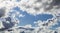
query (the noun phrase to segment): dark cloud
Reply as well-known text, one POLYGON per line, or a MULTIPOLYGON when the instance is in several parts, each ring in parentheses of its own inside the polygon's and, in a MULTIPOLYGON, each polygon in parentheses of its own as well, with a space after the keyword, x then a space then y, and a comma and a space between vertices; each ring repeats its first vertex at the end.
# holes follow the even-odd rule
POLYGON ((8 17, 7 16, 6 21, 2 21, 4 28, 1 28, 0 31, 3 31, 13 27, 15 25, 12 21, 11 23, 11 19, 12 18, 8 17), (9 23, 6 22, 9 21, 9 23))
POLYGON ((43 0, 38 0, 35 2, 41 2, 43 0))
POLYGON ((37 11, 40 10, 40 7, 35 7, 33 8, 37 11))
POLYGON ((6 11, 5 10, 7 9, 3 8, 0 8, 0 17, 4 16, 6 11))
POLYGON ((21 32, 19 33, 26 33, 23 31, 21 32))
POLYGON ((7 21, 3 21, 3 24, 5 28, 11 28, 15 25, 13 24, 15 23, 11 22, 11 18, 9 17, 5 19, 10 22, 8 23, 5 22, 7 21))
POLYGON ((18 27, 18 29, 22 29, 29 30, 33 31, 35 29, 31 28, 30 28, 18 27))
POLYGON ((56 30, 54 33, 58 33, 56 30))
POLYGON ((48 10, 54 9, 53 8, 53 6, 57 6, 56 9, 59 9, 60 7, 60 0, 53 0, 50 4, 46 3, 48 4, 43 3, 46 5, 50 5, 48 7, 46 6, 44 7, 45 11, 48 10))
POLYGON ((60 5, 60 0, 53 0, 51 4, 55 6, 56 5, 60 5))

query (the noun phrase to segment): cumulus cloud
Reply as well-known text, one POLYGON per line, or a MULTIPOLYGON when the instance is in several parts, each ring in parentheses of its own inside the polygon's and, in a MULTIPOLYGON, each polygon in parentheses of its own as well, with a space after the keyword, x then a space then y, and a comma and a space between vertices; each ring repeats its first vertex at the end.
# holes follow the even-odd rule
MULTIPOLYGON (((31 0, 25 1, 21 0, 21 4, 19 5, 21 9, 26 11, 28 13, 34 15, 40 14, 44 12, 46 7, 49 7, 48 2, 49 1, 50 2, 52 1, 46 0, 43 2, 43 0, 40 1, 42 2, 38 2, 38 0, 31 0)), ((49 4, 50 4, 50 3, 49 2, 49 4)))
POLYGON ((24 17, 26 15, 20 14, 19 17, 24 17))
POLYGON ((1 1, 0 2, 0 19, 1 23, 0 21, 1 25, 0 26, 0 31, 1 31, 11 28, 16 24, 17 24, 18 20, 14 17, 13 18, 12 14, 10 14, 11 9, 12 9, 14 4, 11 4, 14 2, 11 1, 10 3, 10 0, 9 1, 5 0, 1 1), (8 3, 9 3, 9 4, 8 5, 8 3), (15 18, 15 19, 14 20, 14 18, 15 18), (3 20, 1 20, 1 19, 2 19, 3 20), (4 19, 5 19, 5 20, 4 21, 4 19), (13 19, 13 20, 12 21, 12 19, 13 19), (3 26, 3 27, 2 28, 2 26, 3 26))
MULTIPOLYGON (((6 27, 8 25, 9 26, 9 29, 12 25, 9 25, 9 22, 11 23, 14 24, 14 23, 17 23, 18 21, 17 18, 15 18, 16 17, 16 15, 19 15, 19 17, 24 17, 24 15, 21 14, 19 15, 19 12, 17 12, 14 14, 11 15, 11 18, 14 19, 14 21, 12 21, 8 18, 9 17, 9 13, 13 7, 15 7, 17 6, 20 7, 20 10, 22 10, 28 13, 28 14, 31 14, 31 15, 38 15, 42 13, 48 13, 48 14, 50 13, 54 15, 54 18, 52 20, 44 21, 43 22, 39 20, 39 21, 35 22, 35 23, 37 23, 37 26, 39 26, 39 28, 34 28, 35 30, 32 31, 29 28, 24 28, 22 27, 24 29, 18 30, 18 29, 15 29, 12 32, 15 33, 16 31, 18 31, 18 33, 55 33, 57 32, 60 33, 59 31, 60 31, 59 29, 60 29, 59 27, 56 31, 49 29, 49 27, 53 26, 53 25, 57 24, 59 22, 57 22, 58 21, 58 17, 57 18, 58 14, 60 14, 60 11, 59 11, 60 10, 60 0, 21 0, 21 1, 17 2, 15 0, 0 0, 0 19, 1 17, 6 16, 8 15, 8 17, 6 17, 7 18, 7 23, 6 20, 4 20, 5 22, 3 22, 5 26, 6 27), (13 15, 15 15, 13 16, 13 15), (8 21, 10 21, 8 22, 8 21)), ((0 24, 0 28, 4 27, 4 26, 2 26, 3 24, 0 22, 1 24, 0 24)), ((27 25, 25 27, 31 27, 31 25, 27 25)), ((9 31, 4 31, 4 32, 9 32, 10 33, 9 31)), ((4 17, 3 19, 5 19, 4 17)), ((7 29, 8 27, 6 28, 7 29)), ((60 17, 60 16, 59 17, 60 17)), ((60 18, 59 19, 60 19, 60 18)), ((60 20, 59 20, 60 21, 60 20)), ((19 28, 19 27, 18 27, 19 28)), ((31 29, 32 29, 32 28, 31 29)))
POLYGON ((28 24, 23 27, 31 28, 33 26, 30 24, 28 24))
MULTIPOLYGON (((7 9, 10 9, 16 6, 20 7, 21 10, 26 11, 28 13, 34 15, 40 14, 44 12, 51 12, 51 13, 55 13, 60 11, 56 11, 55 9, 60 7, 59 6, 54 6, 54 5, 52 5, 53 4, 52 2, 54 2, 55 5, 55 2, 58 2, 53 0, 45 0, 44 2, 43 0, 27 0, 25 1, 25 0, 22 0, 20 2, 16 2, 15 0, 11 0, 11 1, 9 0, 7 1, 8 0, 0 1, 0 2, 3 2, 0 4, 0 7, 6 7, 7 9), (51 10, 52 9, 52 10, 51 10), (55 11, 54 10, 55 10, 55 11)), ((58 3, 59 3, 59 2, 58 3)), ((57 4, 58 5, 58 4, 57 4)), ((58 9, 57 9, 58 10, 58 9)))

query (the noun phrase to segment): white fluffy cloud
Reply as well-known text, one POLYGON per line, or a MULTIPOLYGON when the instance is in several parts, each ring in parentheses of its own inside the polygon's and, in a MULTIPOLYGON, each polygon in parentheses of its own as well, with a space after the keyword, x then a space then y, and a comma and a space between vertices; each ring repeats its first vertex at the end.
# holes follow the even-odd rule
POLYGON ((1 21, 0 22, 0 29, 3 28, 4 28, 4 27, 1 21))
MULTIPOLYGON (((50 3, 53 1, 51 0, 44 0, 46 1, 41 0, 39 3, 39 0, 31 0, 25 1, 21 0, 20 4, 18 5, 21 9, 26 11, 28 13, 34 15, 40 14, 44 12, 47 12, 47 10, 45 10, 46 7, 50 7, 49 6, 50 3), (45 3, 49 3, 47 2, 51 2, 48 4, 45 3)), ((48 11, 48 12, 49 12, 50 11, 48 11)))
POLYGON ((1 0, 0 3, 0 8, 5 7, 7 8, 7 10, 11 9, 16 6, 20 7, 20 9, 25 11, 30 14, 35 15, 36 15, 40 14, 44 12, 48 12, 56 14, 57 11, 57 15, 59 13, 59 9, 55 9, 59 7, 60 6, 54 6, 50 4, 54 1, 52 0, 44 0, 46 1, 40 0, 21 0, 20 2, 16 2, 16 0, 1 0))
MULTIPOLYGON (((8 11, 9 9, 11 9, 16 6, 20 7, 20 9, 26 11, 28 13, 34 15, 40 14, 44 12, 56 13, 56 12, 59 13, 60 12, 55 10, 55 8, 57 8, 57 6, 50 5, 51 2, 52 2, 52 0, 45 0, 44 2, 43 0, 40 1, 39 0, 27 0, 25 1, 25 0, 22 0, 20 2, 16 2, 15 0, 12 0, 10 1, 10 0, 4 0, 4 1, 0 1, 0 2, 3 2, 0 4, 0 9, 1 7, 6 7, 8 11), (52 9, 52 10, 48 10, 48 9, 52 9), (52 9, 52 7, 54 8, 52 9), (51 6, 51 8, 50 7, 51 6)), ((58 10, 58 9, 57 10, 58 10)))
MULTIPOLYGON (((38 27, 36 31, 36 27, 35 30, 32 31, 28 30, 27 31, 23 29, 22 29, 18 31, 20 33, 21 30, 24 32, 24 31, 30 33, 28 32, 32 33, 30 32, 35 33, 54 33, 56 31, 49 29, 49 27, 54 25, 58 23, 58 21, 57 23, 58 17, 56 17, 55 16, 58 16, 60 13, 59 9, 60 11, 60 6, 58 4, 55 6, 53 1, 55 0, 22 0, 19 2, 14 1, 16 0, 0 0, 0 12, 5 11, 5 9, 7 14, 5 16, 10 12, 12 8, 17 6, 20 7, 21 10, 25 11, 29 14, 34 15, 38 15, 42 13, 48 13, 49 14, 50 13, 54 15, 54 17, 54 19, 53 19, 49 21, 42 21, 44 22, 40 21, 37 21, 37 26, 38 24, 39 28, 38 27)), ((19 17, 24 17, 24 15, 20 14, 19 17)), ((17 13, 18 16, 19 12, 18 11, 15 15, 14 13, 14 17, 13 15, 14 18, 17 13)), ((24 27, 28 26, 27 27, 31 27, 31 25, 27 25, 24 27)), ((60 32, 59 28, 60 29, 59 27, 57 31, 59 33, 60 33, 59 30, 60 32)), ((2 26, 3 25, 0 25, 0 29, 2 26)), ((14 30, 13 32, 17 31, 18 30, 14 30)), ((7 30, 6 32, 8 32, 7 30)), ((59 17, 60 17, 60 16, 59 15, 59 17)), ((59 21, 60 21, 60 20, 59 19, 59 21)), ((16 22, 16 21, 15 20, 15 22, 16 22)), ((35 23, 36 23, 36 22, 35 21, 35 23)), ((1 22, 1 24, 2 24, 2 23, 1 22)), ((28 28, 26 28, 26 29, 27 29, 28 28)))

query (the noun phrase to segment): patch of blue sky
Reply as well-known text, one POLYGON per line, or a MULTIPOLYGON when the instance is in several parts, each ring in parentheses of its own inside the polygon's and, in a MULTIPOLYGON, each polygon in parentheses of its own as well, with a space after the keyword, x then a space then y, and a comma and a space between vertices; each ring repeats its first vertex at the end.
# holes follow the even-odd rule
POLYGON ((37 20, 45 21, 49 19, 53 18, 53 15, 49 14, 40 14, 35 16, 31 15, 26 12, 23 12, 22 9, 21 11, 19 7, 15 7, 14 10, 18 11, 22 14, 26 16, 19 18, 20 22, 19 24, 20 26, 24 26, 28 24, 32 24, 30 25, 35 26, 34 21, 39 21, 37 20))
POLYGON ((26 16, 23 17, 18 19, 20 19, 20 25, 23 26, 28 24, 32 24, 30 25, 34 26, 34 22, 36 19, 36 17, 25 12, 23 12, 21 11, 20 13, 26 16))
POLYGON ((53 15, 51 14, 40 14, 36 16, 37 19, 43 21, 47 21, 48 19, 52 19, 53 17, 53 15))

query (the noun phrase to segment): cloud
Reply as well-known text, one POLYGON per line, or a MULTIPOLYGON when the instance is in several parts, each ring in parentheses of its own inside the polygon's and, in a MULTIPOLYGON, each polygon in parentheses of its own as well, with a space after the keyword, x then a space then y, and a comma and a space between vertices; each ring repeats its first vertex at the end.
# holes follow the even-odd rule
MULTIPOLYGON (((28 13, 32 15, 37 15, 43 13, 43 12, 50 12, 50 13, 54 13, 55 15, 56 11, 53 11, 53 10, 55 10, 55 7, 57 8, 56 6, 53 6, 53 5, 49 4, 55 1, 52 1, 52 0, 45 0, 44 2, 43 0, 40 1, 39 0, 26 0, 26 1, 22 0, 20 2, 17 2, 12 0, 10 1, 11 0, 7 1, 7 0, 3 1, 3 2, 1 1, 2 3, 0 4, 0 7, 6 7, 8 11, 8 9, 11 9, 16 6, 20 7, 21 10, 26 11, 28 13), (2 6, 3 5, 3 6, 2 6), (49 9, 50 9, 50 10, 49 9), (52 10, 51 9, 52 9, 52 10), (53 11, 53 12, 52 11, 53 11)), ((58 13, 59 11, 57 12, 58 13)))
MULTIPOLYGON (((55 31, 48 28, 58 23, 57 21, 58 20, 58 17, 55 16, 58 16, 60 14, 60 11, 59 10, 60 10, 60 6, 59 6, 60 4, 59 4, 60 3, 59 0, 26 0, 26 1, 25 0, 22 0, 20 2, 17 2, 15 0, 12 0, 10 1, 10 0, 0 0, 0 17, 4 16, 4 15, 6 16, 6 15, 9 15, 8 13, 10 12, 12 8, 17 6, 20 7, 20 10, 22 10, 28 13, 28 14, 31 14, 31 15, 38 15, 42 13, 48 13, 48 14, 50 13, 54 15, 54 18, 52 20, 49 20, 49 21, 44 21, 43 22, 39 20, 37 22, 34 22, 37 23, 37 25, 39 26, 39 28, 35 28, 35 30, 32 31, 29 30, 29 28, 28 28, 28 30, 24 30, 27 29, 27 28, 19 30, 19 31, 16 29, 13 32, 16 32, 17 30, 20 33, 20 32, 27 32, 27 33, 31 33, 32 32, 32 33, 53 33, 57 31, 58 32, 60 33, 59 31, 60 31, 59 29, 60 29, 59 27, 58 30, 55 31), (5 14, 6 13, 6 15, 5 14), (1 12, 2 12, 2 13, 1 12), (22 31, 21 31, 22 30, 22 31)), ((10 13, 11 17, 13 17, 15 23, 16 22, 17 23, 17 18, 16 19, 14 19, 16 15, 18 15, 19 14, 19 12, 15 13, 12 15, 10 13), (14 15, 14 16, 13 16, 14 15)), ((19 17, 24 17, 24 15, 20 14, 19 17)), ((31 27, 31 25, 27 25, 25 27, 31 27)), ((6 21, 4 23, 6 23, 5 25, 9 23, 6 23, 6 21)), ((0 25, 0 28, 2 27, 2 25, 0 25)), ((9 17, 9 16, 8 16, 9 17)), ((60 17, 60 16, 59 16, 60 17)), ((3 18, 4 19, 4 18, 3 18)), ((10 22, 11 22, 11 21, 10 22)), ((2 23, 1 23, 2 24, 2 23)), ((19 27, 18 27, 19 28, 19 27)), ((8 31, 7 32, 8 32, 8 31)))
POLYGON ((19 7, 23 10, 24 10, 28 13, 34 15, 40 14, 44 12, 45 12, 45 7, 48 7, 48 4, 45 4, 49 2, 49 0, 45 0, 43 3, 43 0, 40 1, 42 2, 36 2, 39 0, 31 0, 25 1, 21 0, 19 7))
POLYGON ((26 15, 20 14, 19 17, 24 17, 26 15))
POLYGON ((0 29, 3 28, 4 28, 4 27, 1 21, 0 22, 0 29))
POLYGON ((0 8, 0 17, 1 17, 5 16, 7 12, 6 9, 7 8, 2 7, 4 8, 0 8))
POLYGON ((28 24, 23 27, 31 28, 33 26, 30 24, 28 24))
MULTIPOLYGON (((44 12, 49 12, 55 14, 57 13, 55 12, 59 13, 59 11, 56 11, 55 8, 60 8, 59 7, 58 5, 57 7, 51 4, 53 2, 57 2, 53 0, 44 0, 46 1, 40 0, 28 0, 24 1, 26 0, 21 0, 20 2, 16 2, 16 0, 13 0, 9 1, 11 0, 6 1, 8 0, 3 1, 1 0, 0 2, 2 2, 0 5, 0 7, 6 7, 8 9, 6 10, 11 9, 16 6, 20 7, 21 10, 25 11, 30 14, 32 15, 36 15, 40 14, 44 12), (55 10, 55 11, 54 12, 54 10, 55 10)), ((59 3, 59 2, 58 1, 58 3, 59 3)), ((57 10, 58 10, 59 9, 57 9, 57 10)))

